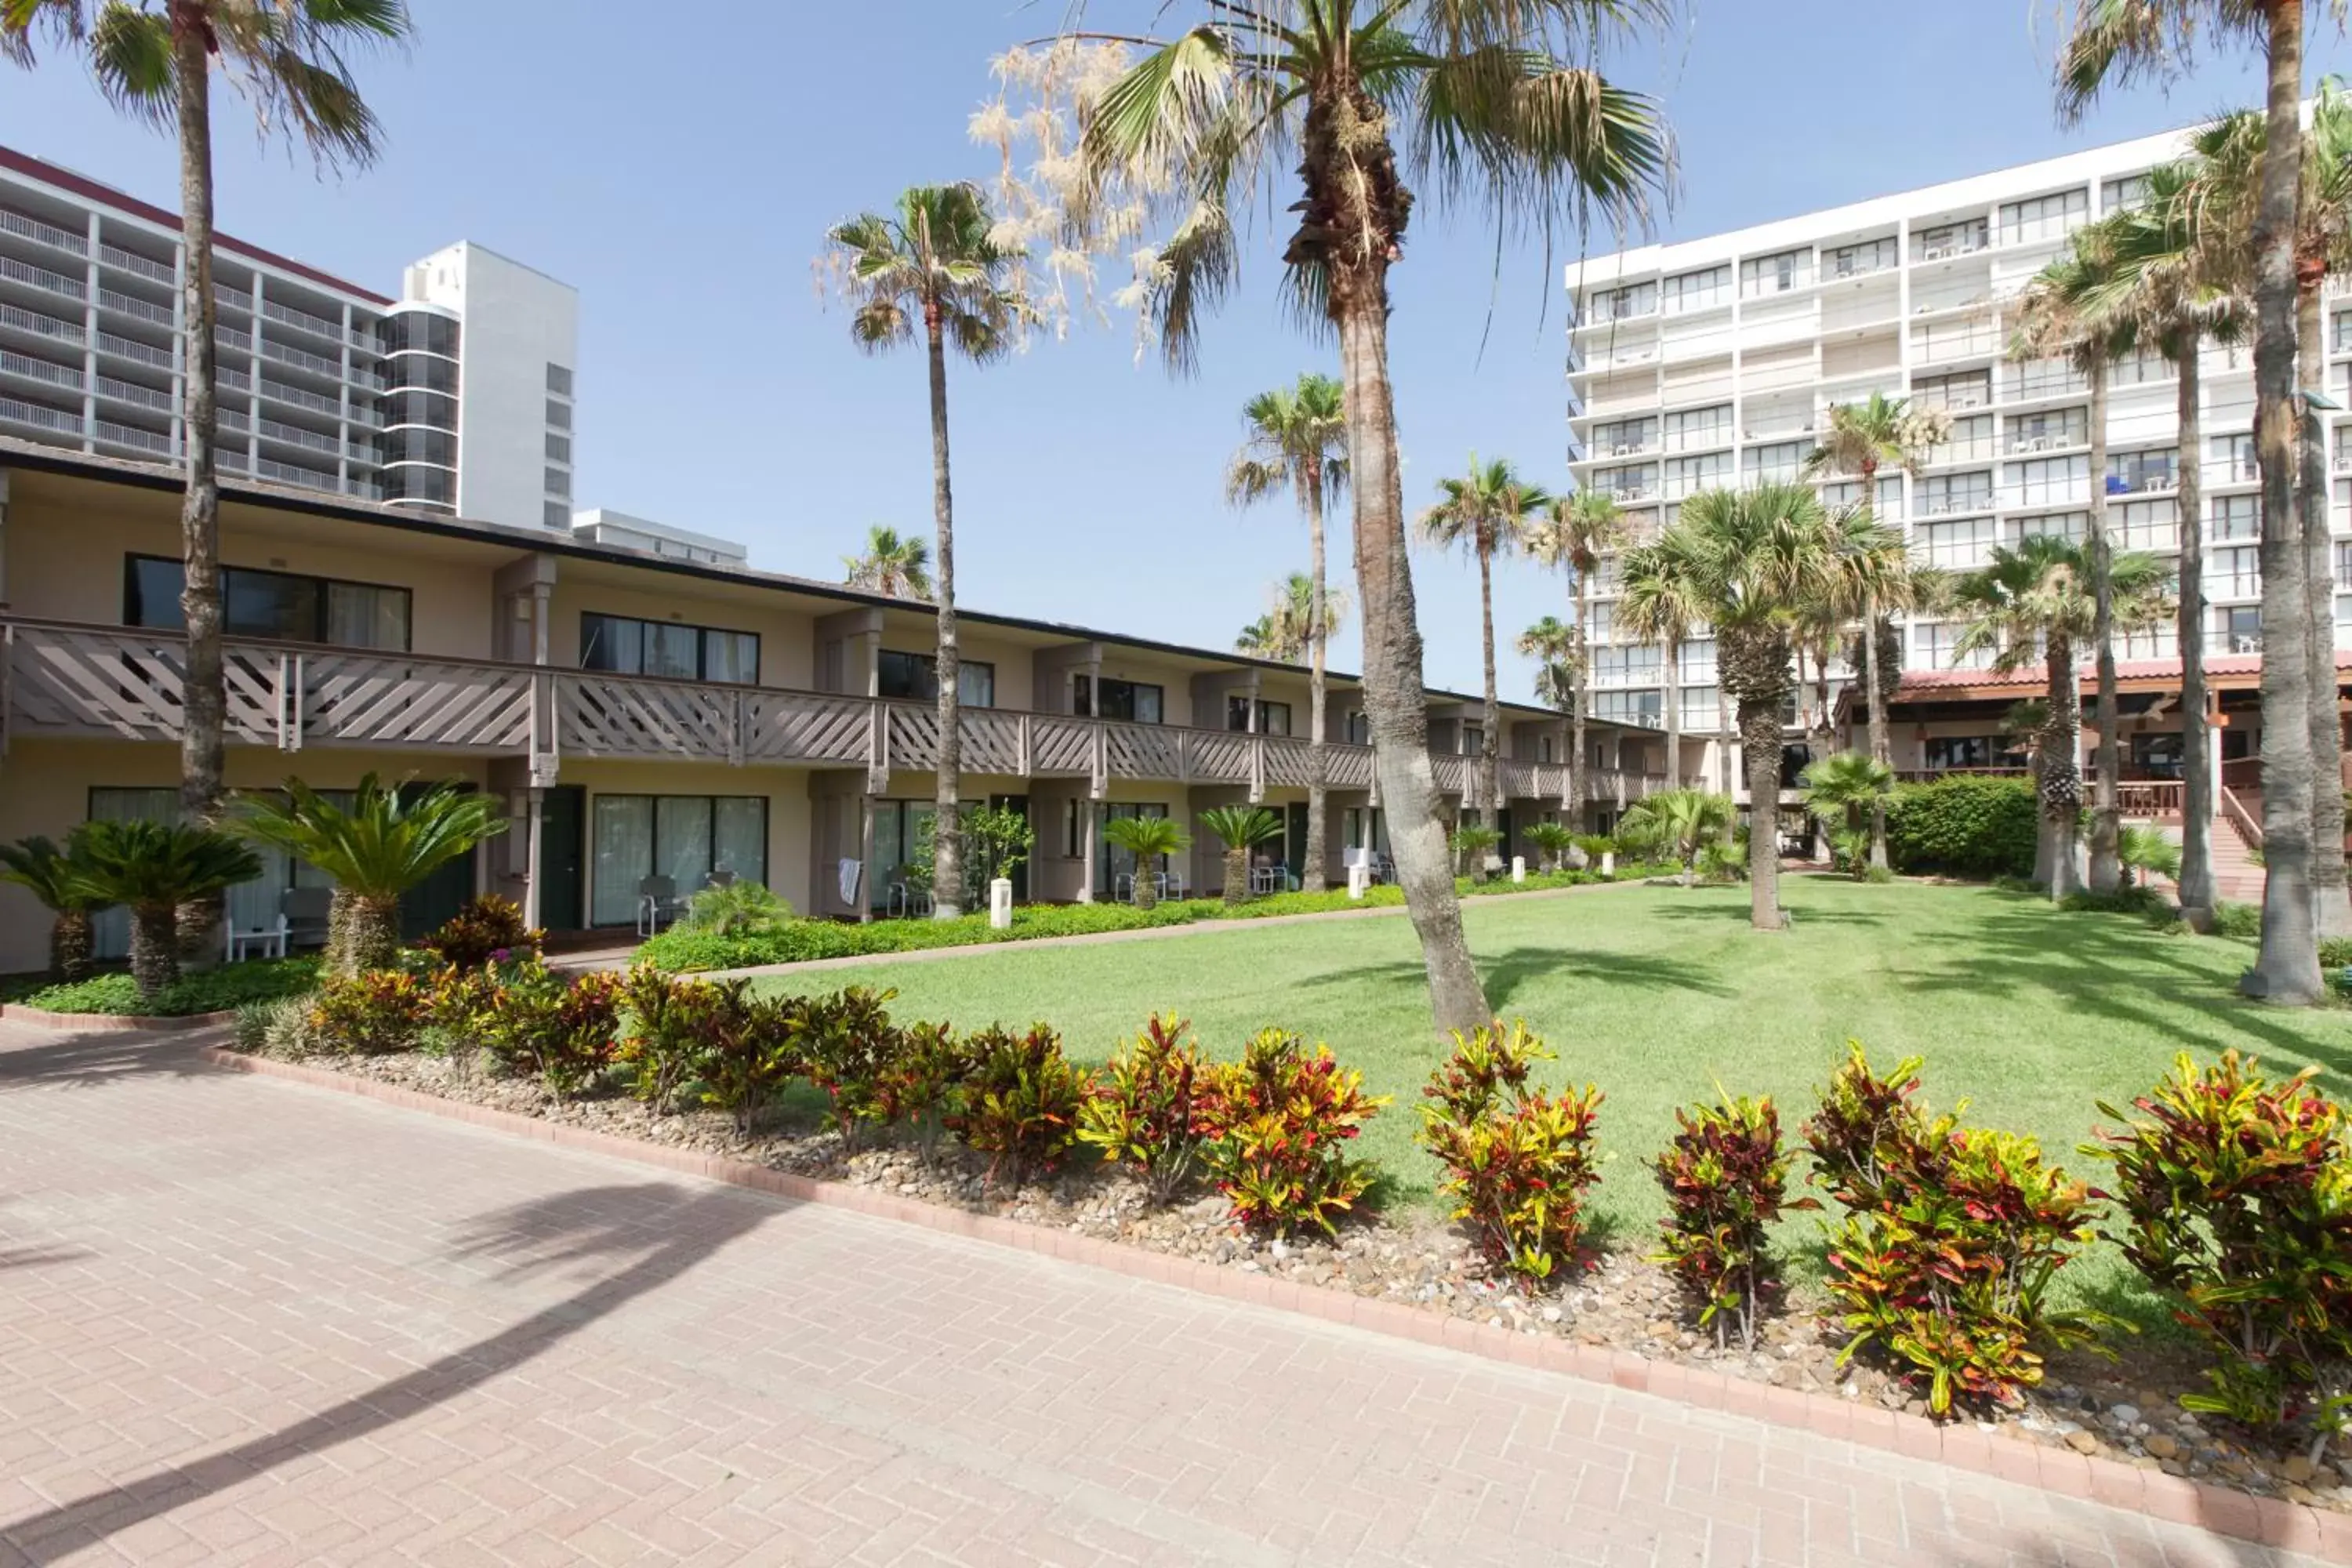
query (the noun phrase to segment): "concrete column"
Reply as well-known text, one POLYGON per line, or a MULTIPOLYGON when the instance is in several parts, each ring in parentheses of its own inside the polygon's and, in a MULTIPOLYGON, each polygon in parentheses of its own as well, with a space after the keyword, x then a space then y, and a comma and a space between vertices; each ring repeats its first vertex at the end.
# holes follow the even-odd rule
POLYGON ((871 880, 874 875, 875 820, 874 796, 862 795, 858 799, 859 826, 859 875, 856 900, 856 918, 860 923, 869 923, 872 919, 871 880))
POLYGON ((541 909, 544 789, 534 786, 528 789, 528 817, 523 915, 526 928, 538 929, 541 909))
POLYGON ((1082 882, 1078 896, 1078 902, 1088 903, 1095 901, 1099 850, 1097 825, 1098 803, 1088 797, 1081 802, 1080 820, 1083 841, 1082 882))

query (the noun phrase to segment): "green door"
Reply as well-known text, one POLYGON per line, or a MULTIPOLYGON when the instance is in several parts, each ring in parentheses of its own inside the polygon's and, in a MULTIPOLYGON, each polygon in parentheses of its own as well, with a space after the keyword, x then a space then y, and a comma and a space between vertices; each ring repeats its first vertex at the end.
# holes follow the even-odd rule
POLYGON ((540 867, 539 924, 550 931, 578 931, 585 928, 583 902, 584 861, 585 794, 583 786, 553 786, 543 793, 540 867))

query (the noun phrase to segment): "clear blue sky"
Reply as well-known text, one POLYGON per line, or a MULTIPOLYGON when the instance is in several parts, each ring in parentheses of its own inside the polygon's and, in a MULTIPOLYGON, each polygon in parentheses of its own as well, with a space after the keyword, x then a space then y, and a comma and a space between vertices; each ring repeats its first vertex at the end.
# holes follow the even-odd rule
MULTIPOLYGON (((870 0, 828 5, 719 0, 677 27, 595 26, 582 0, 416 0, 415 48, 365 68, 390 145, 378 167, 338 182, 256 142, 232 102, 217 110, 221 226, 389 294, 404 263, 459 237, 484 243, 574 284, 583 294, 578 499, 749 542, 759 565, 827 577, 872 521, 929 531, 929 446, 922 363, 911 351, 871 361, 851 349, 843 314, 816 299, 809 267, 826 225, 912 184, 989 175, 993 155, 970 143, 965 121, 990 91, 990 56, 1051 26, 1059 0, 870 0)), ((1243 291, 1209 328, 1196 381, 1135 363, 1125 325, 1051 342, 987 372, 950 371, 961 603, 1220 647, 1261 609, 1270 580, 1306 563, 1303 528, 1286 507, 1238 517, 1222 505, 1218 482, 1246 396, 1330 359, 1286 328, 1273 302, 1275 235, 1255 236, 1243 291)), ((2157 131, 2257 99, 2244 61, 2213 61, 2168 100, 2153 91, 2112 100, 2080 131, 2061 132, 2048 107, 2048 0, 1858 5, 1853 0, 1700 0, 1676 36, 1613 61, 1613 75, 1663 96, 1682 144, 1681 185, 1661 237, 1691 237, 2157 131)), ((1393 367, 1412 507, 1475 448, 1556 485, 1565 480, 1559 271, 1529 246, 1497 254, 1475 224, 1445 228, 1425 209, 1395 279, 1393 367)), ((77 68, 54 62, 30 76, 0 67, 0 141, 170 205, 177 192, 173 143, 114 119, 77 68)), ((1475 572, 1456 559, 1419 555, 1415 566, 1432 681, 1475 691, 1479 675, 1475 572)), ((1519 565, 1496 585, 1501 638, 1563 603, 1559 581, 1519 565)), ((1503 695, 1527 698, 1528 671, 1505 652, 1503 695)), ((2344 68, 2345 47, 2322 39, 2317 68, 2344 68)), ((1334 660, 1355 665, 1352 629, 1334 660)))

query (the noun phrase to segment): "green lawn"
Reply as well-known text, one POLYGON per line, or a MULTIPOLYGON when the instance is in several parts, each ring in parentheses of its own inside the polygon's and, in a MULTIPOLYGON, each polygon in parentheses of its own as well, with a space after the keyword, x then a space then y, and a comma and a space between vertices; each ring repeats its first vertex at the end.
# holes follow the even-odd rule
MULTIPOLYGON (((1554 898, 1466 900, 1463 915, 1495 1007, 1527 1019, 1560 1056, 1550 1074, 1594 1081, 1606 1092, 1601 1139, 1612 1155, 1595 1200, 1602 1223, 1645 1232, 1663 1208, 1645 1163, 1673 1133, 1673 1108, 1715 1090, 1775 1095, 1791 1138, 1849 1037, 1864 1040, 1876 1061, 1924 1055, 1926 1094, 1936 1107, 1969 1098, 1973 1121, 2034 1132, 2052 1153, 2075 1168, 2101 1097, 2120 1103, 2158 1077, 2177 1051, 2252 1050, 2283 1071, 2317 1061, 2332 1094, 2352 1093, 2352 1011, 2284 1013, 2238 1001, 2232 984, 2253 952, 2246 942, 2159 934, 2129 916, 2058 913, 2034 899, 1981 889, 1794 879, 1783 881, 1795 928, 1774 937, 1748 931, 1745 889, 1594 890, 1554 898)), ((859 983, 897 988, 897 1014, 970 1025, 1048 1019, 1077 1058, 1100 1059, 1152 1009, 1181 1010, 1213 1053, 1233 1055, 1248 1031, 1276 1023, 1324 1040, 1395 1101, 1365 1134, 1364 1150, 1395 1175, 1401 1199, 1427 1202, 1433 1166, 1410 1141, 1418 1090, 1436 1057, 1416 945, 1402 917, 1187 933, 1164 940, 1047 949, 1000 948, 962 959, 877 963, 771 982, 813 990, 859 983)), ((2082 1282, 2103 1294, 2120 1261, 2103 1258, 2082 1282)))

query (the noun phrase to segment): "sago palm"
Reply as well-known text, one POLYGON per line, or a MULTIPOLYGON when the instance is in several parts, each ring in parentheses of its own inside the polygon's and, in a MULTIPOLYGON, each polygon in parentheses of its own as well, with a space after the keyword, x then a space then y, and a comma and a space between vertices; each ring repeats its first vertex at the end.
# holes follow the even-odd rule
POLYGON ((1895 787, 1895 773, 1890 765, 1864 753, 1846 752, 1811 761, 1801 775, 1803 803, 1824 827, 1845 835, 1839 842, 1861 842, 1865 846, 1863 856, 1853 858, 1845 868, 1859 878, 1874 863, 1870 858, 1867 819, 1874 816, 1883 818, 1885 806, 1895 787))
POLYGON ((1270 809, 1243 805, 1230 805, 1205 809, 1198 815, 1201 826, 1225 845, 1223 901, 1231 907, 1243 903, 1249 897, 1250 853, 1255 847, 1282 837, 1286 830, 1279 816, 1270 809))
POLYGON ((847 584, 893 597, 929 598, 932 593, 929 544, 919 535, 900 536, 895 529, 877 524, 870 526, 865 549, 857 554, 844 558, 847 584))
POLYGON ((1502 808, 1499 783, 1499 712, 1492 592, 1494 560, 1518 552, 1553 499, 1544 489, 1522 479, 1509 462, 1501 458, 1481 464, 1474 454, 1465 477, 1441 479, 1437 485, 1442 500, 1421 512, 1417 525, 1423 539, 1442 548, 1458 548, 1474 559, 1479 574, 1483 680, 1483 736, 1478 762, 1480 805, 1490 818, 1502 808))
POLYGON ((1680 655, 1684 644, 1706 619, 1709 609, 1703 589, 1704 571, 1695 533, 1672 528, 1651 542, 1627 551, 1620 559, 1620 596, 1616 623, 1626 632, 1661 649, 1663 681, 1662 714, 1665 739, 1665 772, 1670 788, 1684 784, 1680 753, 1683 713, 1680 655))
POLYGON ((1137 908, 1148 910, 1157 905, 1157 888, 1153 879, 1159 859, 1189 847, 1190 838, 1174 820, 1165 817, 1138 816, 1114 818, 1104 826, 1104 837, 1108 842, 1129 852, 1134 858, 1133 895, 1137 908))
POLYGON ((1543 869, 1549 872, 1564 868, 1567 857, 1574 847, 1577 836, 1570 826, 1559 822, 1535 822, 1521 831, 1521 836, 1543 856, 1543 869))
POLYGON ((213 821, 222 800, 226 717, 216 462, 218 384, 211 100, 214 72, 222 71, 247 101, 264 134, 283 133, 307 149, 320 164, 363 168, 379 153, 381 126, 360 93, 350 62, 359 50, 399 43, 409 35, 404 0, 0 0, 0 53, 30 67, 45 40, 85 59, 101 91, 118 109, 156 128, 174 130, 179 148, 184 255, 182 318, 185 325, 181 416, 186 474, 182 512, 183 615, 187 641, 182 722, 182 809, 194 822, 213 821))
POLYGON ((1226 494, 1230 503, 1241 508, 1288 490, 1307 520, 1310 546, 1307 605, 1301 636, 1309 661, 1309 771, 1305 887, 1309 891, 1324 890, 1328 816, 1327 669, 1328 639, 1337 628, 1339 612, 1327 575, 1326 512, 1344 496, 1349 476, 1343 388, 1334 377, 1302 373, 1295 386, 1258 394, 1244 406, 1246 438, 1227 466, 1226 494))
POLYGON ((1620 821, 1616 839, 1639 852, 1664 854, 1680 866, 1680 881, 1685 889, 1695 885, 1699 859, 1709 845, 1718 843, 1738 815, 1732 798, 1699 789, 1674 788, 1648 796, 1630 808, 1620 821))
POLYGON ((1582 489, 1555 499, 1548 516, 1530 531, 1527 548, 1533 558, 1565 574, 1573 611, 1573 658, 1568 661, 1574 684, 1564 700, 1541 700, 1570 713, 1568 800, 1572 822, 1582 823, 1584 808, 1585 722, 1590 708, 1591 647, 1591 589, 1604 556, 1624 545, 1628 528, 1613 496, 1604 490, 1582 489))
POLYGON ((1150 13, 1160 37, 1104 37, 1083 0, 1066 8, 1061 38, 999 62, 1010 97, 975 120, 975 135, 1004 145, 1013 186, 1024 192, 1024 227, 1060 266, 1072 254, 1134 258, 1129 298, 1172 367, 1196 364, 1202 318, 1234 290, 1243 253, 1235 222, 1251 214, 1296 215, 1278 247, 1293 306, 1338 338, 1348 431, 1365 694, 1393 852, 1429 976, 1437 1029, 1472 1028, 1492 1018, 1465 942, 1440 822, 1405 525, 1388 344, 1391 270, 1402 260, 1416 184, 1442 205, 1491 217, 1504 232, 1559 233, 1594 216, 1621 225, 1641 219, 1672 177, 1669 139, 1655 103, 1607 79, 1592 64, 1604 47, 1665 17, 1657 0, 1174 0, 1150 13))
POLYGON ((1496 828, 1479 822, 1464 822, 1455 828, 1451 842, 1460 873, 1468 875, 1475 882, 1484 884, 1489 878, 1488 860, 1501 844, 1501 835, 1496 828))
POLYGON ((919 340, 927 352, 936 541, 937 701, 939 730, 935 764, 935 916, 944 921, 962 914, 960 696, 946 360, 950 350, 982 366, 1010 353, 1031 310, 1011 279, 1017 257, 995 240, 988 202, 977 186, 959 184, 909 187, 888 213, 866 213, 830 228, 820 266, 853 306, 850 332, 858 348, 876 353, 919 340))
POLYGON ((246 836, 308 863, 334 881, 327 963, 330 973, 347 975, 390 966, 398 956, 400 898, 440 867, 508 827, 499 797, 444 783, 421 791, 405 791, 370 773, 362 778, 348 806, 339 805, 298 779, 287 779, 280 794, 248 795, 242 799, 237 826, 246 836))
POLYGON ((217 900, 227 889, 261 876, 263 866, 250 848, 221 831, 195 826, 132 820, 86 822, 70 836, 66 854, 79 868, 79 878, 104 903, 127 905, 131 917, 131 969, 143 1002, 150 1002, 180 977, 178 915, 181 907, 217 900))
POLYGON ((89 978, 93 970, 93 916, 111 902, 89 880, 88 868, 46 837, 35 836, 13 844, 0 845, 0 880, 24 887, 51 915, 48 975, 55 982, 70 984, 89 978))
MULTIPOLYGON (((2315 954, 2315 791, 2338 789, 2336 774, 2319 777, 2313 744, 2319 680, 2325 679, 2332 724, 2335 688, 2331 646, 2324 676, 2313 668, 2313 648, 2326 617, 2312 615, 2311 541, 2284 521, 2295 515, 2295 488, 2305 473, 2298 448, 2297 367, 2300 347, 2297 237, 2304 198, 2303 81, 2308 10, 2301 0, 2078 0, 2068 7, 2056 84, 2062 116, 2081 119, 2104 89, 2150 78, 2168 81, 2190 67, 2200 37, 2262 52, 2267 68, 2263 145, 2242 188, 2252 193, 2245 253, 2254 321, 2255 429, 2265 524, 2260 544, 2265 639, 2262 672, 2263 731, 2262 749, 2265 871, 2262 947, 2257 963, 2240 982, 2245 994, 2283 1005, 2309 1005, 2326 994, 2315 954), (2299 713, 2306 723, 2275 721, 2299 713)), ((2315 8, 2342 31, 2347 0, 2319 0, 2315 8)))

